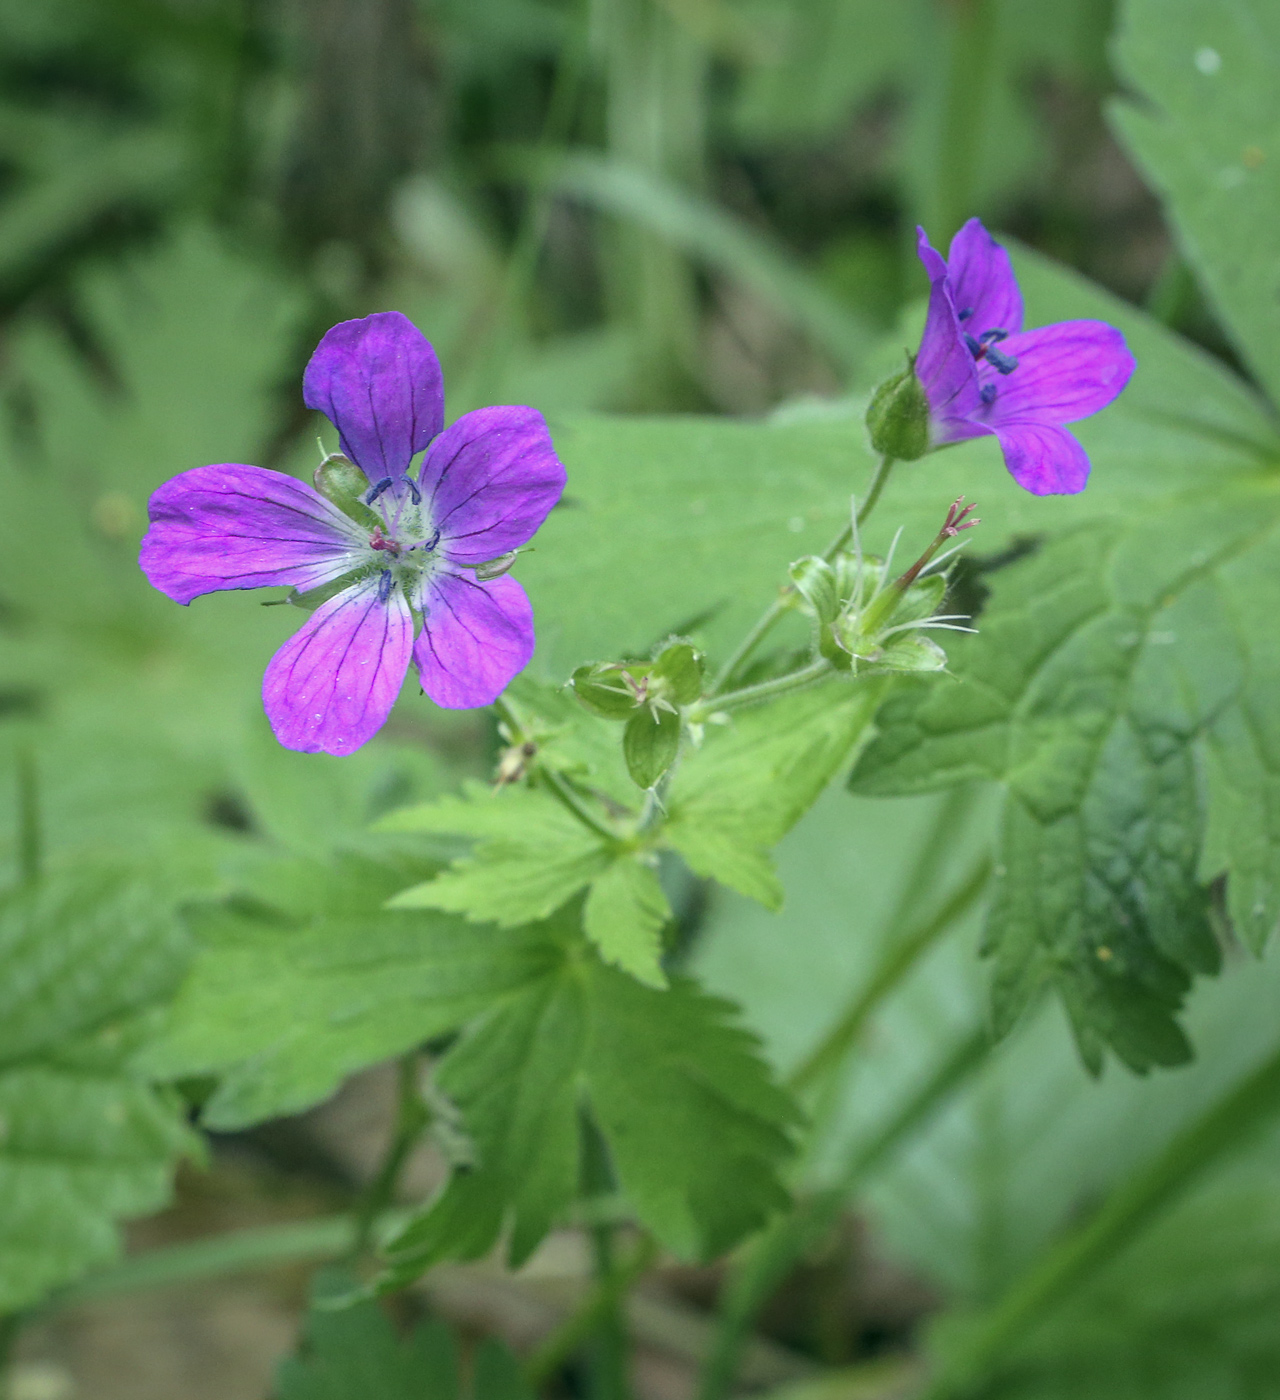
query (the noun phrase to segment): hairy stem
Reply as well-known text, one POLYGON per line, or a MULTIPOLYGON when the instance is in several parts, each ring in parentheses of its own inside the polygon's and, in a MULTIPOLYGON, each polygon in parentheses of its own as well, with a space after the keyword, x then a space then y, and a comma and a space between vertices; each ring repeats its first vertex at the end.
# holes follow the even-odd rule
POLYGON ((418 1053, 413 1051, 401 1056, 397 1064, 397 1114, 391 1138, 377 1173, 363 1194, 356 1210, 356 1227, 352 1253, 359 1255, 367 1252, 373 1244, 377 1222, 393 1201, 405 1163, 430 1120, 430 1114, 421 1096, 418 1079, 420 1064, 418 1053))
POLYGON ((595 834, 612 843, 617 843, 619 836, 603 819, 596 815, 561 775, 543 766, 538 773, 539 778, 568 811, 572 813, 580 822, 595 834))
MULTIPOLYGON (((779 595, 752 627, 725 663, 709 691, 709 697, 716 697, 730 684, 759 645, 785 613, 790 610, 793 588, 789 585, 779 591, 779 595)), ((878 463, 868 488, 868 492, 855 517, 857 527, 861 528, 876 506, 895 460, 885 455, 878 463)), ((821 556, 829 562, 851 542, 855 523, 852 519, 821 556)))
POLYGON ((1066 1235, 1025 1273, 970 1331, 966 1344, 956 1347, 925 1393, 924 1400, 960 1400, 987 1390, 986 1382, 998 1371, 1019 1342, 1061 1302, 1133 1240, 1201 1171, 1235 1147, 1245 1135, 1280 1111, 1280 1054, 1278 1050, 1172 1141, 1156 1159, 1117 1188, 1088 1223, 1066 1235))
POLYGON ((690 721, 696 723, 706 719, 710 714, 725 712, 773 699, 779 696, 805 689, 834 673, 830 664, 824 659, 820 659, 792 673, 708 699, 690 707, 688 714, 690 721))

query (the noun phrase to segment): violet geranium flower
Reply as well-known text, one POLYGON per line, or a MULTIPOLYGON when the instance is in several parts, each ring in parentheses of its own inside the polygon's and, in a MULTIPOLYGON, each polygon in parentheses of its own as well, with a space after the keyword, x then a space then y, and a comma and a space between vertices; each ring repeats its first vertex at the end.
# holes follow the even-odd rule
MULTIPOLYGON (((481 567, 513 552, 532 536, 561 495, 566 477, 540 413, 528 407, 491 407, 469 413, 444 430, 442 373, 426 338, 399 312, 386 312, 336 325, 323 337, 304 374, 304 402, 325 413, 338 430, 342 451, 368 479, 363 498, 350 497, 344 509, 291 475, 247 465, 219 464, 188 470, 161 486, 149 500, 150 527, 142 543, 140 565, 153 586, 183 605, 209 591, 282 585, 326 598, 269 662, 264 679, 263 702, 275 735, 286 748, 345 756, 379 731, 398 695, 412 658, 429 697, 447 709, 490 704, 533 656, 533 609, 520 585, 506 573, 481 567), (410 472, 411 459, 426 448, 418 472, 410 472)), ((344 470, 363 487, 366 483, 349 465, 344 470)))
POLYGON ((1098 413, 1124 389, 1135 366, 1121 333, 1103 322, 1077 319, 1023 332, 1022 298, 1007 255, 975 217, 956 233, 945 261, 918 228, 918 249, 932 285, 927 318, 916 366, 929 405, 932 440, 938 445, 993 433, 998 439, 1009 471, 1021 486, 1036 495, 1079 493, 1087 482, 1090 465, 1081 443, 1061 425, 1098 413))

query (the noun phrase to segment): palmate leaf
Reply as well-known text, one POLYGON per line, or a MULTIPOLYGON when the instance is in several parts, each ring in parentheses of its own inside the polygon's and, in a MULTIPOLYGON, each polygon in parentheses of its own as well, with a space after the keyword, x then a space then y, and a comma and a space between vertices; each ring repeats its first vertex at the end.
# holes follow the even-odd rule
MULTIPOLYGON (((1067 1005, 1087 1060, 1096 1066, 1104 1043, 1137 1069, 1184 1059, 1189 1050, 1173 1019, 1192 973, 1215 970, 1218 960, 1200 881, 1204 815, 1196 778, 1196 745, 1210 728, 1219 747, 1227 745, 1250 699, 1255 648, 1266 647, 1269 597, 1252 585, 1280 525, 1280 500, 1265 475, 1253 484, 1150 508, 1142 522, 1075 531, 999 577, 979 636, 952 650, 959 687, 904 687, 881 711, 880 731, 854 773, 855 789, 870 793, 923 791, 970 777, 1002 778, 1008 791, 988 945, 994 956, 996 1022, 1005 1029, 1046 982, 1056 987, 1067 1005)), ((1259 862, 1256 843, 1244 848, 1246 866, 1235 868, 1234 842, 1220 848, 1229 882, 1265 896, 1249 927, 1265 932, 1275 922, 1276 856, 1259 862)), ((1237 791, 1222 777, 1209 794, 1215 806, 1229 805, 1219 827, 1239 818, 1237 791)))
POLYGON ((252 898, 199 907, 192 914, 199 947, 191 972, 174 1003, 167 1031, 147 1053, 144 1063, 157 1077, 216 1076, 219 1084, 204 1108, 203 1121, 212 1128, 234 1128, 309 1106, 329 1095, 348 1074, 455 1028, 539 974, 551 957, 544 931, 535 926, 505 931, 434 912, 380 910, 387 897, 425 870, 422 864, 346 856, 323 860, 297 859, 265 862, 248 888, 252 898))
POLYGON ((167 1197, 176 1155, 193 1146, 178 1104, 149 1086, 132 1067, 133 1055, 145 1042, 156 1006, 169 995, 188 958, 188 942, 165 897, 110 871, 86 868, 77 874, 53 875, 37 889, 5 896, 0 905, 0 1312, 21 1308, 92 1266, 110 1261, 121 1249, 116 1220, 158 1209, 167 1197))
POLYGON ((679 978, 665 991, 652 990, 607 965, 578 937, 562 940, 560 963, 472 1025, 440 1065, 438 1082, 457 1104, 476 1148, 478 1165, 456 1173, 442 1195, 388 1247, 392 1283, 404 1282, 445 1257, 476 1257, 488 1251, 508 1223, 513 1264, 526 1258, 579 1185, 581 1112, 588 1107, 608 1146, 620 1187, 641 1219, 665 1246, 684 1258, 710 1257, 730 1246, 786 1201, 777 1171, 790 1154, 796 1111, 790 1098, 773 1084, 752 1037, 736 1026, 734 1009, 679 978))

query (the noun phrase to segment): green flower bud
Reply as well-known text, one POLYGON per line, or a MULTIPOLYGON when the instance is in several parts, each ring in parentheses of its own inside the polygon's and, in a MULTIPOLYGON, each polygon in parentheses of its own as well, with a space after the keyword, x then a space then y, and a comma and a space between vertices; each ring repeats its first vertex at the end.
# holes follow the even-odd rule
POLYGON ((922 457, 930 448, 929 406, 923 386, 915 371, 915 357, 909 355, 906 369, 886 380, 875 390, 866 414, 866 421, 873 447, 879 453, 898 460, 911 461, 922 457))
POLYGON ((691 704, 701 697, 703 685, 704 663, 703 655, 690 642, 672 641, 665 646, 655 661, 652 672, 653 679, 663 685, 653 687, 657 693, 681 705, 691 704))
POLYGON ((790 565, 789 573, 797 590, 811 607, 820 625, 824 628, 836 619, 841 609, 839 582, 835 569, 825 560, 816 556, 806 556, 790 565))
POLYGON ((366 528, 373 529, 383 523, 364 501, 363 496, 369 488, 369 482, 363 471, 342 454, 330 454, 316 468, 313 479, 317 491, 350 518, 366 528))
POLYGON ((678 752, 682 727, 680 715, 676 711, 646 707, 628 720, 623 737, 623 753, 632 779, 643 789, 650 789, 657 783, 674 761, 678 752))

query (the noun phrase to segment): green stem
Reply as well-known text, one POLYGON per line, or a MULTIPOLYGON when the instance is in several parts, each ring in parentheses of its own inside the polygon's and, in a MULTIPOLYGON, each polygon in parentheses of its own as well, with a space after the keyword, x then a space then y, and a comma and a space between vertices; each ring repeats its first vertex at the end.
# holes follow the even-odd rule
POLYGON ((983 855, 974 865, 961 885, 933 912, 887 949, 869 980, 860 988, 831 1029, 790 1076, 789 1087, 797 1094, 805 1092, 841 1063, 862 1032, 870 1016, 889 993, 895 989, 920 958, 955 921, 968 911, 981 896, 991 875, 992 864, 989 856, 983 855))
MULTIPOLYGON (((587 1393, 590 1400, 627 1400, 629 1388, 627 1374, 627 1335, 622 1306, 627 1286, 627 1272, 618 1267, 614 1249, 616 1226, 608 1220, 600 1220, 589 1227, 599 1305, 592 1310, 591 1323, 583 1333, 589 1369, 587 1393)), ((582 1195, 589 1199, 616 1187, 610 1155, 602 1135, 592 1119, 584 1112, 582 1116, 582 1195)))
POLYGON ((829 662, 822 658, 792 673, 705 700, 689 708, 688 715, 690 722, 699 723, 714 713, 720 713, 759 703, 807 688, 835 672, 829 662))
POLYGON ((546 767, 540 767, 538 771, 539 780, 544 782, 555 797, 585 826, 595 834, 614 844, 618 843, 619 835, 588 807, 561 775, 546 767))
POLYGON ((18 865, 20 880, 23 885, 30 886, 38 882, 43 862, 42 841, 39 806, 38 778, 34 754, 30 747, 24 745, 17 750, 17 827, 18 865))
POLYGON ((363 1194, 356 1211, 356 1228, 352 1252, 358 1255, 366 1253, 374 1243, 377 1223, 392 1203, 405 1163, 430 1120, 430 1113, 422 1099, 418 1079, 420 1064, 417 1051, 402 1055, 397 1064, 397 1114, 390 1142, 376 1175, 363 1194))
POLYGON ((934 1072, 880 1129, 853 1153, 836 1183, 800 1201, 793 1212, 773 1224, 755 1240, 732 1273, 725 1288, 715 1340, 701 1377, 700 1400, 723 1400, 732 1392, 742 1353, 759 1312, 792 1269, 833 1228, 851 1191, 903 1142, 935 1113, 984 1060, 991 1043, 988 1030, 979 1028, 960 1041, 934 1072))
MULTIPOLYGON (((788 584, 752 627, 725 663, 709 691, 709 698, 719 695, 730 683, 762 641, 786 612, 790 611, 794 588, 788 584)), ((869 517, 877 504, 896 459, 886 456, 878 463, 869 485, 867 494, 851 523, 844 528, 822 555, 828 563, 851 542, 855 521, 859 530, 869 517)))
POLYGON ((604 1318, 617 1312, 620 1304, 635 1283, 649 1269, 658 1252, 651 1237, 644 1236, 626 1262, 615 1266, 608 1277, 596 1281, 577 1310, 562 1322, 541 1344, 525 1364, 524 1371, 529 1384, 536 1388, 547 1382, 596 1330, 604 1318))
POLYGON ((959 1400, 987 1389, 986 1384, 1016 1345, 1066 1297, 1135 1238, 1195 1176, 1238 1144, 1243 1136, 1280 1109, 1280 1053, 1275 1053, 1168 1145, 1157 1159, 1118 1187, 1088 1223, 1068 1234, 1036 1262, 974 1326, 966 1343, 955 1350, 925 1392, 924 1400, 959 1400))

